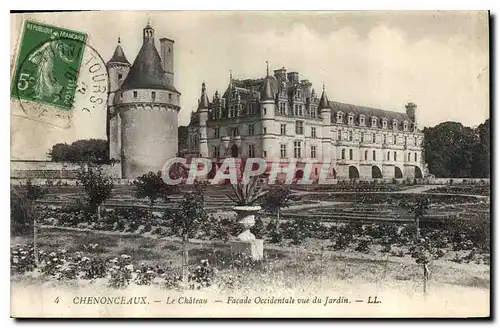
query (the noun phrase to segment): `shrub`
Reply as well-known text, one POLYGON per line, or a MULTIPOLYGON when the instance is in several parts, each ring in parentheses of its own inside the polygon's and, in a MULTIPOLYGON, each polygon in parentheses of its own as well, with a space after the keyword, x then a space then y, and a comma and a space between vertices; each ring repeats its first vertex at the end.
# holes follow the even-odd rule
POLYGON ((131 263, 131 257, 123 253, 121 256, 110 260, 109 262, 111 266, 108 270, 109 279, 108 282, 109 286, 113 288, 123 288, 127 287, 132 279, 133 266, 131 263))
POLYGON ((150 172, 139 177, 132 183, 135 185, 135 191, 136 197, 141 198, 146 198, 149 200, 150 210, 151 211, 157 199, 160 198, 167 202, 170 195, 171 195, 177 192, 177 187, 172 185, 168 185, 163 181, 162 176, 162 171, 156 172, 158 173, 150 172))
POLYGON ((269 232, 268 234, 270 238, 270 242, 274 244, 277 244, 283 241, 283 235, 279 228, 278 229, 277 222, 274 220, 273 220, 268 224, 267 229, 269 232))
POLYGON ((34 247, 32 243, 27 244, 23 245, 18 244, 14 246, 11 246, 11 254, 10 259, 11 269, 11 273, 23 273, 28 272, 33 270, 35 266, 34 257, 34 247))
POLYGON ((265 228, 262 220, 260 217, 256 217, 255 220, 255 225, 250 229, 251 233, 255 235, 256 239, 263 239, 265 231, 265 228))
POLYGON ((369 249, 369 245, 371 244, 372 240, 370 237, 363 237, 358 240, 358 244, 355 250, 359 252, 368 253, 369 249))
POLYGON ((200 265, 197 266, 193 271, 189 273, 188 280, 189 288, 198 290, 203 288, 210 287, 213 283, 216 272, 214 268, 210 266, 208 261, 209 260, 205 259, 200 261, 200 265))
POLYGON ((353 236, 352 231, 349 227, 349 225, 341 224, 343 225, 339 225, 334 233, 336 233, 332 236, 332 240, 334 243, 333 248, 337 250, 339 250, 347 248, 353 240, 353 236))
POLYGON ((19 192, 11 188, 11 196, 10 200, 11 212, 11 234, 15 236, 16 235, 24 235, 33 233, 34 216, 35 214, 32 203, 26 196, 19 192))
POLYGON ((111 192, 113 188, 113 182, 111 178, 105 175, 101 167, 90 164, 88 164, 86 168, 82 167, 77 171, 78 180, 83 187, 86 194, 86 199, 89 206, 89 210, 94 213, 97 213, 99 206, 111 196, 111 192))

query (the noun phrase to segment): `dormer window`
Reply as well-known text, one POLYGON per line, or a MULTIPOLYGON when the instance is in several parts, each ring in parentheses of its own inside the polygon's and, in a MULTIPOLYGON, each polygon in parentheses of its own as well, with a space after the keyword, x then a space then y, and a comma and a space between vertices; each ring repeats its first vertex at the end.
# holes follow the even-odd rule
POLYGON ((408 123, 406 120, 403 125, 404 131, 407 131, 408 129, 408 123))
POLYGON ((387 127, 387 120, 388 119, 384 118, 382 124, 382 126, 385 130, 387 127))
POLYGON ((377 125, 377 118, 375 117, 373 117, 371 123, 372 127, 376 127, 377 125))
POLYGON ((354 116, 353 114, 349 114, 348 118, 348 122, 351 126, 353 124, 354 120, 354 116))
POLYGON ((136 98, 137 98, 137 91, 133 91, 133 97, 136 98))
POLYGON ((340 111, 337 115, 337 123, 339 124, 343 123, 343 113, 341 112, 340 111))
POLYGON ((365 117, 366 116, 362 115, 360 117, 360 125, 363 126, 365 125, 365 117))
POLYGON ((399 121, 395 120, 393 122, 393 129, 396 130, 398 129, 398 122, 399 121))
POLYGON ((153 101, 156 97, 156 92, 154 91, 152 91, 151 94, 153 101))

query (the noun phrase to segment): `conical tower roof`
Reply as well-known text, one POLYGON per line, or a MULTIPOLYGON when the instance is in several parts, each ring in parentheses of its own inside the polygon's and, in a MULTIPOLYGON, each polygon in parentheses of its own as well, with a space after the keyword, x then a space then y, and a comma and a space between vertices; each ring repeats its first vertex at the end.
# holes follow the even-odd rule
POLYGON ((273 86, 271 81, 272 77, 269 76, 269 68, 267 64, 267 72, 266 77, 263 82, 261 89, 261 100, 265 101, 266 100, 274 100, 275 98, 275 93, 273 89, 273 86))
MULTIPOLYGON (((142 46, 122 86, 121 90, 134 89, 158 89, 169 90, 173 92, 179 93, 174 86, 169 83, 163 69, 160 56, 155 47, 153 37, 149 38, 145 38, 142 46)), ((149 28, 148 26, 145 30, 149 28)))
POLYGON ((330 108, 329 100, 328 99, 325 89, 324 84, 323 87, 323 91, 321 97, 320 102, 318 106, 318 109, 330 108))
POLYGON ((109 61, 108 60, 108 64, 113 63, 118 63, 128 65, 130 65, 130 63, 127 59, 124 52, 122 47, 121 46, 121 41, 119 37, 118 39, 118 43, 116 47, 113 55, 109 61))
POLYGON ((202 90, 201 97, 199 103, 198 109, 205 109, 209 108, 209 100, 208 96, 206 92, 206 86, 204 81, 202 84, 202 90))

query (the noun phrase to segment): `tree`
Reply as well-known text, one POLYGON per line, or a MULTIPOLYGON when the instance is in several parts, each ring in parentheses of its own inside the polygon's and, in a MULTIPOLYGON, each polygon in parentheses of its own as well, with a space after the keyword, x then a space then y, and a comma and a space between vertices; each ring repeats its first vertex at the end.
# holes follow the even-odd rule
POLYGON ((87 140, 79 140, 74 142, 70 145, 63 143, 55 144, 49 152, 52 161, 57 162, 66 162, 79 163, 90 162, 100 164, 108 163, 108 143, 106 140, 98 139, 89 139, 87 140))
POLYGON ((80 168, 77 173, 77 177, 80 185, 82 185, 86 194, 86 200, 91 213, 97 214, 98 218, 100 217, 100 205, 105 201, 110 198, 112 189, 114 185, 112 179, 104 173, 101 167, 90 163, 80 168))
POLYGON ((474 148, 472 170, 472 176, 480 178, 490 178, 490 123, 488 118, 484 123, 479 125, 476 130, 479 141, 478 145, 474 148))
POLYGON ((158 198, 162 199, 166 202, 172 194, 176 191, 176 187, 171 185, 167 185, 162 178, 162 171, 156 172, 158 173, 150 172, 139 177, 134 181, 136 197, 141 198, 148 198, 150 205, 150 214, 152 213, 152 209, 155 203, 158 198))
POLYGON ((189 151, 188 144, 188 127, 186 126, 179 126, 178 131, 178 152, 180 157, 181 157, 186 153, 189 151))
POLYGON ((270 188, 267 194, 263 197, 261 205, 264 210, 269 213, 277 215, 275 221, 272 226, 273 230, 271 238, 276 241, 274 242, 279 242, 280 238, 274 235, 279 234, 280 214, 282 208, 289 207, 293 198, 291 189, 283 184, 270 188))
POLYGON ((428 197, 424 195, 419 195, 414 202, 410 202, 404 199, 400 202, 400 206, 408 211, 410 215, 414 218, 415 228, 415 241, 417 244, 420 239, 420 220, 424 217, 430 206, 430 201, 428 197))
POLYGON ((192 190, 185 192, 179 208, 173 216, 171 226, 173 232, 182 237, 183 260, 182 267, 182 274, 184 286, 187 285, 188 274, 187 270, 189 262, 189 252, 188 248, 189 238, 194 237, 203 224, 209 219, 205 209, 205 183, 201 182, 195 182, 192 190))
POLYGON ((38 267, 38 253, 36 248, 37 228, 36 219, 37 213, 34 206, 35 201, 43 197, 47 190, 32 183, 31 179, 28 179, 25 186, 22 186, 23 191, 19 188, 15 189, 11 187, 11 234, 16 235, 23 235, 31 231, 33 232, 34 256, 35 266, 38 267))
POLYGON ((71 146, 65 143, 58 143, 54 145, 53 145, 51 150, 49 152, 49 157, 50 155, 52 161, 55 162, 60 162, 69 161, 69 158, 71 158, 71 146))
POLYGON ((468 127, 456 122, 445 122, 429 128, 424 128, 424 152, 425 160, 429 166, 429 171, 436 176, 445 178, 456 177, 473 177, 478 178, 489 177, 490 130, 489 119, 482 124, 475 128, 468 127))
POLYGON ((415 250, 412 255, 415 259, 417 264, 422 264, 423 274, 424 294, 428 293, 427 292, 427 283, 429 276, 429 271, 428 264, 431 260, 431 256, 429 250, 429 243, 424 239, 420 239, 420 219, 422 219, 428 210, 430 205, 430 201, 428 197, 421 195, 413 202, 401 201, 400 205, 404 208, 414 217, 415 227, 415 250))

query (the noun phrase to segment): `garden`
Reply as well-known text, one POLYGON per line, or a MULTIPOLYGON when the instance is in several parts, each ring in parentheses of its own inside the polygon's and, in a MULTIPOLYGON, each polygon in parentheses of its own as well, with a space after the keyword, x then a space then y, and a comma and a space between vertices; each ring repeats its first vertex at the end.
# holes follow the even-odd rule
POLYGON ((297 282, 314 281, 319 284, 340 280, 385 281, 414 281, 425 286, 432 277, 432 282, 483 288, 489 288, 490 243, 490 224, 489 203, 483 199, 466 195, 378 193, 314 193, 298 194, 283 186, 253 192, 250 188, 237 189, 223 202, 224 193, 211 191, 201 183, 188 190, 174 190, 163 184, 159 175, 151 173, 137 179, 133 193, 117 196, 129 200, 129 206, 106 206, 115 186, 97 170, 87 170, 81 173, 81 189, 72 195, 76 201, 70 204, 40 202, 47 193, 42 187, 29 184, 12 190, 11 205, 12 209, 11 272, 14 281, 80 284, 100 284, 115 288, 124 288, 130 285, 154 285, 169 289, 200 289, 209 288, 238 289, 253 288, 256 280, 260 287, 285 285, 296 286, 297 282), (250 231, 258 238, 265 240, 264 259, 255 262, 243 255, 231 253, 229 243, 243 229, 236 222, 236 213, 225 208, 232 203, 248 201, 262 206, 250 231), (208 206, 210 197, 225 203, 226 207, 208 206))

